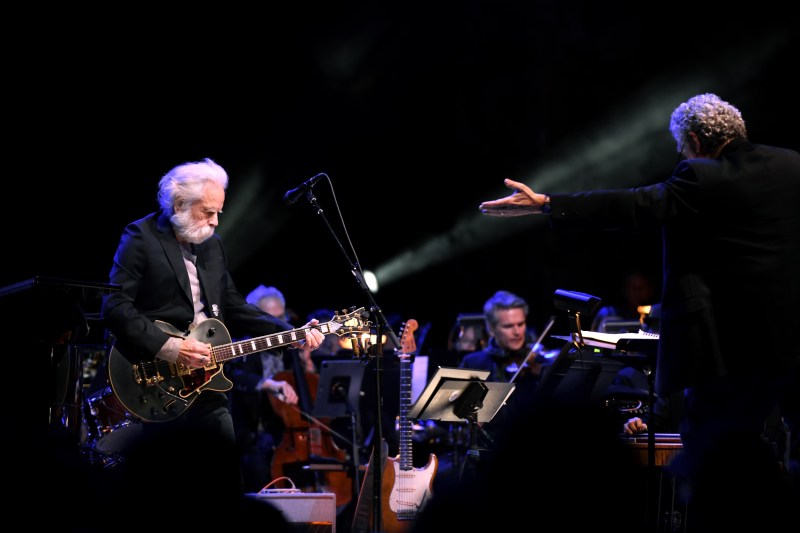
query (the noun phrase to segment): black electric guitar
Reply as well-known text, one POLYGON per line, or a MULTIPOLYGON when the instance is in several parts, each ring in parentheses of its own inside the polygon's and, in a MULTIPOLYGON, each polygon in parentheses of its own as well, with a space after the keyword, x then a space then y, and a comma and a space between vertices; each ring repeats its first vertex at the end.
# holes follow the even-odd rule
POLYGON ((205 367, 192 369, 180 364, 157 359, 132 362, 113 345, 109 352, 107 367, 109 383, 115 395, 124 408, 143 422, 163 422, 178 418, 204 390, 225 391, 232 389, 233 384, 223 373, 223 364, 231 359, 288 345, 305 339, 309 329, 316 329, 325 335, 334 334, 339 336, 369 333, 371 325, 365 319, 366 313, 363 307, 341 315, 337 312, 331 321, 319 324, 311 328, 300 328, 254 338, 233 342, 225 325, 217 319, 204 320, 188 333, 182 332, 165 322, 155 321, 158 327, 174 337, 192 338, 212 345, 210 361, 205 367))
POLYGON ((382 484, 382 509, 383 530, 387 533, 402 533, 408 531, 419 513, 432 496, 432 485, 438 466, 437 456, 431 452, 427 465, 417 469, 413 464, 412 442, 413 438, 413 424, 408 415, 411 406, 412 380, 412 367, 411 358, 416 349, 413 333, 418 327, 417 321, 412 319, 405 322, 400 341, 401 346, 398 355, 400 362, 399 448, 399 452, 397 458, 387 458, 382 484))

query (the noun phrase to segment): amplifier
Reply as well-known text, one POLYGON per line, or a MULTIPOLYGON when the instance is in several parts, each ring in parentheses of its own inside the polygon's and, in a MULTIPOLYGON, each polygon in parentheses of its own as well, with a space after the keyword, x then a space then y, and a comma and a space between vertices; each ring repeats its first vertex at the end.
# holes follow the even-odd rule
POLYGON ((304 524, 308 526, 307 530, 299 529, 311 533, 336 533, 336 505, 334 493, 310 493, 276 490, 263 490, 257 493, 250 493, 246 495, 265 501, 279 509, 289 522, 304 524))

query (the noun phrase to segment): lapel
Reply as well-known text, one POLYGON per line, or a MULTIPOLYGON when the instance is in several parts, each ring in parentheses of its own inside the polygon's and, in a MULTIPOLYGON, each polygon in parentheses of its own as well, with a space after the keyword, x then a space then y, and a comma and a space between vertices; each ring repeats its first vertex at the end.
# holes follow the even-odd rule
POLYGON ((184 297, 189 304, 193 306, 192 301, 191 290, 188 275, 179 244, 175 235, 171 224, 166 216, 162 214, 159 218, 157 226, 158 231, 157 234, 167 259, 180 286, 184 297))

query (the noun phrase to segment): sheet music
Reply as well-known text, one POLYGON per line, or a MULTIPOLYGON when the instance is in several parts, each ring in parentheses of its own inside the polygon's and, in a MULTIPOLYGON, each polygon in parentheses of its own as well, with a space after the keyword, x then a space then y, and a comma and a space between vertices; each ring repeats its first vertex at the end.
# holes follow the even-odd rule
POLYGON ((636 333, 607 333, 581 330, 581 334, 585 345, 601 348, 614 349, 624 349, 629 346, 645 346, 657 343, 659 338, 659 334, 640 330, 636 333))

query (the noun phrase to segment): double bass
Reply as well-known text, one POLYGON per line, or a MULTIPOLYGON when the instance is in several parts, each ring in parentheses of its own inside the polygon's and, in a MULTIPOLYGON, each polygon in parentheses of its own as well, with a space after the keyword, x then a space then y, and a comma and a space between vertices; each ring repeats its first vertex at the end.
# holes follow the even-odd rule
MULTIPOLYGON (((297 405, 291 405, 270 394, 270 402, 274 410, 281 418, 284 424, 284 431, 280 442, 274 451, 271 467, 271 474, 274 479, 284 476, 291 478, 314 458, 319 457, 344 465, 347 461, 345 451, 337 446, 332 437, 328 424, 329 420, 315 418, 310 414, 313 409, 319 378, 319 374, 305 371, 297 351, 292 351, 292 369, 279 372, 272 379, 289 382, 296 391, 299 399, 297 405)), ((298 484, 305 492, 329 492, 335 494, 337 508, 349 504, 353 495, 353 482, 348 471, 345 469, 340 471, 329 471, 315 472, 313 481, 308 483, 299 482, 298 484)))

